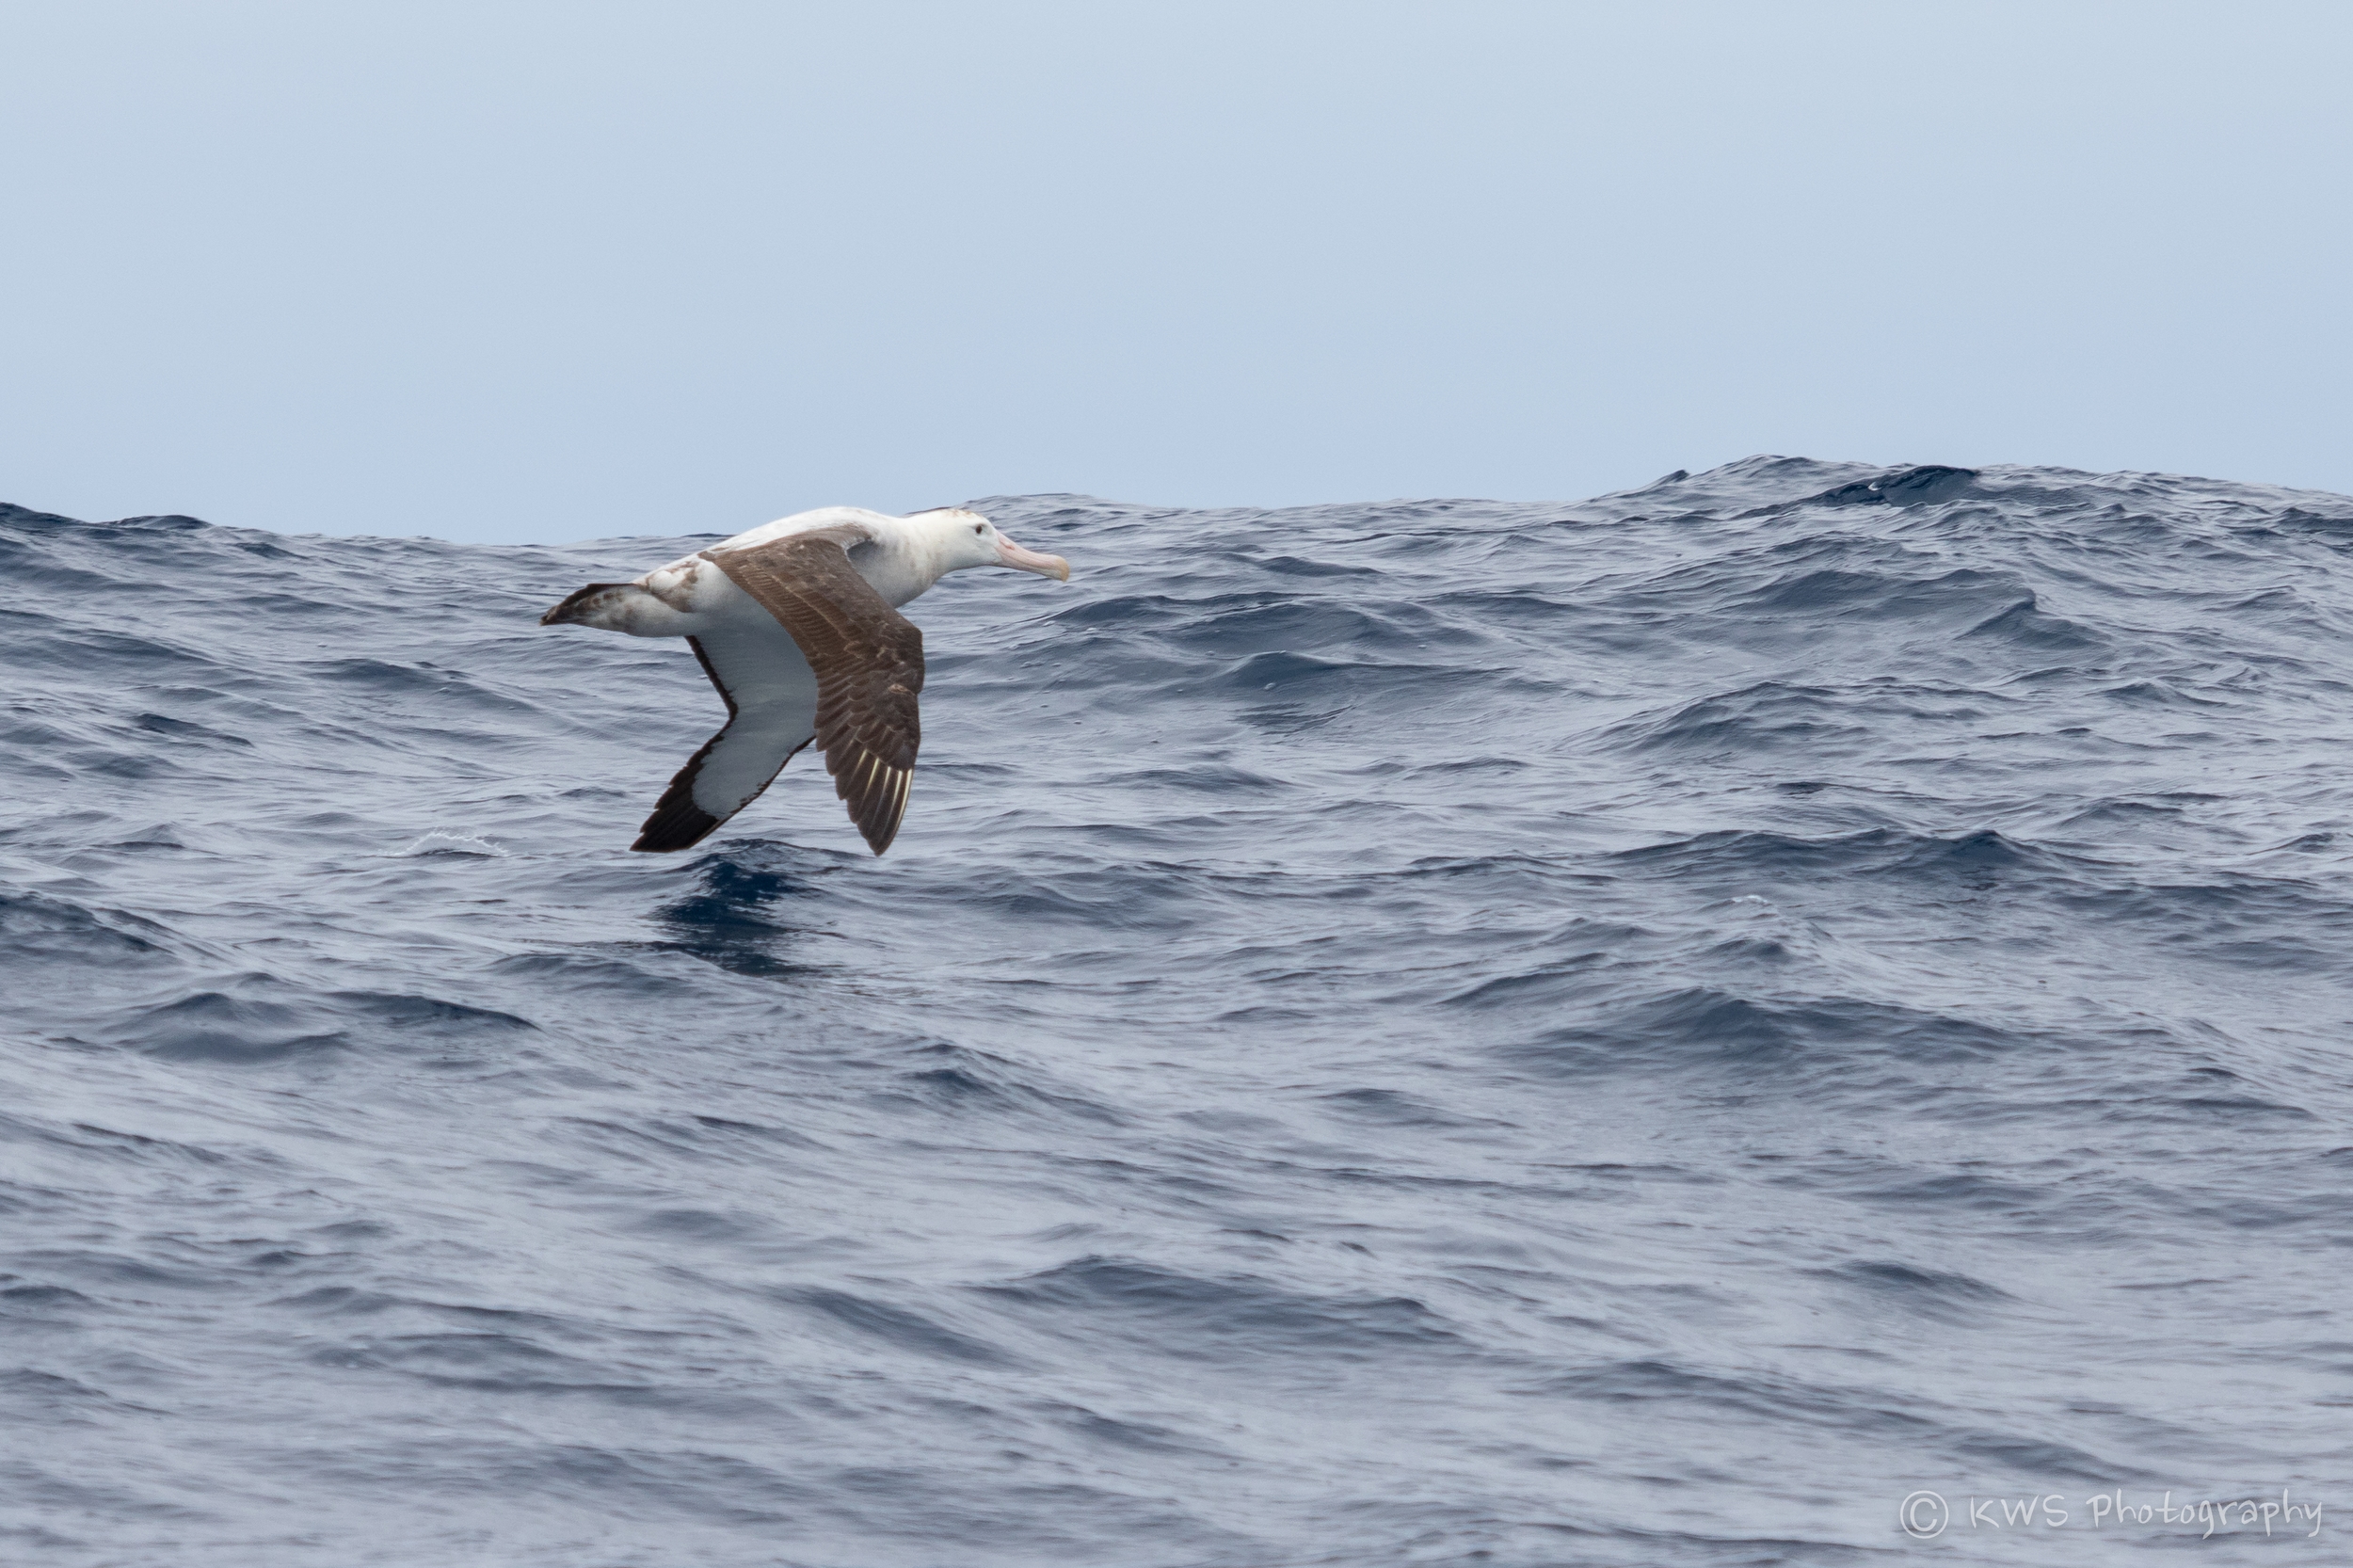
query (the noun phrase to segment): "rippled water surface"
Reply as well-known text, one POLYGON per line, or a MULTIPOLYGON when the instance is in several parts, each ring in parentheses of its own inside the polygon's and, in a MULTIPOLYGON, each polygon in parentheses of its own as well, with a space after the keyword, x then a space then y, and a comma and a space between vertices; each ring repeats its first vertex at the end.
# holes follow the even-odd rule
POLYGON ((1069 556, 1074 582, 967 572, 912 606, 931 649, 922 768, 898 847, 872 859, 808 759, 698 852, 632 856, 634 825, 720 712, 685 647, 533 624, 559 596, 693 547, 652 537, 547 550, 272 536, 168 518, 100 524, 0 510, 6 741, 0 743, 1 1558, 62 1565, 1101 1565, 1847 1563, 1919 1552, 1953 1561, 2345 1561, 2353 1545, 2349 961, 2353 952, 2353 500, 2191 479, 1753 459, 1573 506, 1454 502, 1188 513, 1049 495, 977 503, 1019 540, 1069 556), (2084 1499, 2278 1496, 2328 1508, 2318 1536, 2091 1522, 2084 1499), (1966 1524, 1968 1495, 2064 1497, 2067 1528, 1966 1524), (1897 1501, 1918 1488, 1955 1499, 1937 1546, 1908 1544, 1897 1501))

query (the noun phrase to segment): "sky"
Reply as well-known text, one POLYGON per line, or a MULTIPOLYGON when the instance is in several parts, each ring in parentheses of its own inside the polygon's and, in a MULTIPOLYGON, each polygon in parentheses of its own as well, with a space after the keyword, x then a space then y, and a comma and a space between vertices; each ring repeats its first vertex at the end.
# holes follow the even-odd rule
POLYGON ((1853 460, 2155 470, 2353 492, 2352 7, 2332 3, 1426 3, 910 4, 408 0, 393 5, 0 0, 0 500, 89 519, 176 511, 244 527, 516 542, 735 530, 822 504, 901 511, 999 493, 1071 491, 1162 505, 1270 505, 1416 497, 1572 500, 1763 452, 1853 460))

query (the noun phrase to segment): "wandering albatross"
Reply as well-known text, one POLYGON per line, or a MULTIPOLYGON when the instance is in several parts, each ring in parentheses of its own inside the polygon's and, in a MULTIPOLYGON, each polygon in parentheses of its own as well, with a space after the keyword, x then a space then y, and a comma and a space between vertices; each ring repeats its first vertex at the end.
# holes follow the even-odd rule
POLYGON ((726 704, 728 720, 676 775, 631 847, 636 851, 677 852, 698 842, 764 792, 791 757, 815 740, 856 826, 877 856, 888 849, 904 817, 920 738, 917 698, 924 678, 921 633, 896 611, 951 571, 995 564, 1068 581, 1066 561, 1017 546, 974 511, 942 507, 898 518, 853 507, 828 507, 778 520, 654 569, 631 584, 591 584, 543 615, 541 625, 575 624, 647 637, 684 636, 726 704))

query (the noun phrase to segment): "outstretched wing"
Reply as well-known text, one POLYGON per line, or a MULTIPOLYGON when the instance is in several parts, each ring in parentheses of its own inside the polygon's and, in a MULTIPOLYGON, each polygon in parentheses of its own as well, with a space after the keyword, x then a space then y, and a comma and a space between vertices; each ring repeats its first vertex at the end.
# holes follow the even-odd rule
POLYGON ((924 674, 920 631, 891 608, 850 563, 841 538, 829 531, 794 536, 744 550, 704 552, 732 582, 766 608, 788 632, 815 675, 814 736, 851 817, 877 856, 888 848, 903 820, 920 741, 918 700, 924 674))
POLYGON ((814 679, 795 645, 780 627, 771 624, 708 631, 687 641, 728 707, 728 721, 676 775, 632 846, 636 851, 665 852, 689 849, 763 792, 788 760, 812 739, 816 703, 814 679))

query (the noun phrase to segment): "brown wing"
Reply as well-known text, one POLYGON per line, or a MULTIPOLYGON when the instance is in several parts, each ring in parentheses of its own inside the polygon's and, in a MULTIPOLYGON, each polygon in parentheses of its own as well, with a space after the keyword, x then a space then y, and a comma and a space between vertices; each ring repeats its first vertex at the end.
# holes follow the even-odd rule
POLYGON ((702 553, 776 617, 799 647, 817 680, 815 738, 852 819, 877 856, 890 845, 904 815, 920 740, 918 699, 924 674, 920 631, 891 608, 850 563, 841 539, 829 534, 800 535, 745 550, 702 553))

